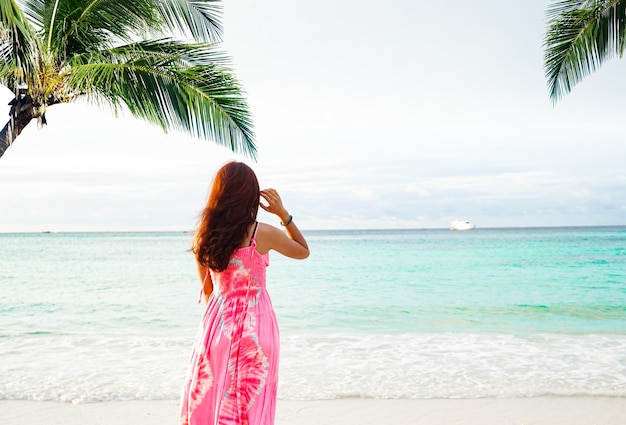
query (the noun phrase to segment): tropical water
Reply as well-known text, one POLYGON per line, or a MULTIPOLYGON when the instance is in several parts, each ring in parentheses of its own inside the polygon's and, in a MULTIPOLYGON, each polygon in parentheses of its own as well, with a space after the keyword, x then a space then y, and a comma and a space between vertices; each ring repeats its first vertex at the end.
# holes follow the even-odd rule
MULTIPOLYGON (((626 396, 626 227, 478 229, 459 233, 447 230, 305 231, 312 253, 307 261, 290 260, 272 252, 267 286, 277 312, 281 334, 280 398, 301 400, 351 397, 414 398, 530 397, 548 394, 626 396)), ((199 287, 190 248, 190 233, 108 233, 0 234, 0 399, 50 400, 80 402, 138 399, 177 399, 203 305, 198 303, 199 287)))

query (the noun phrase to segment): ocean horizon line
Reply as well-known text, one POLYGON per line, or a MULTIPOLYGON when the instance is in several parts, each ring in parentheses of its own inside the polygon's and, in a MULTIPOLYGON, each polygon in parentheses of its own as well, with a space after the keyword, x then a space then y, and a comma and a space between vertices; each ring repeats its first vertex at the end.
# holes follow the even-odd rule
MULTIPOLYGON (((346 232, 350 233, 357 232, 428 231, 448 231, 466 233, 485 230, 529 230, 538 229, 542 230, 557 229, 596 229, 619 228, 626 228, 626 223, 624 224, 605 224, 583 225, 565 225, 561 226, 547 225, 498 226, 477 226, 473 229, 469 230, 452 230, 448 227, 395 227, 383 228, 379 227, 363 228, 301 228, 303 232, 325 233, 346 232)), ((17 231, 0 231, 0 235, 8 235, 29 234, 33 235, 50 234, 118 234, 122 233, 131 234, 153 233, 184 234, 193 234, 194 229, 156 229, 118 229, 86 230, 39 230, 17 231)))

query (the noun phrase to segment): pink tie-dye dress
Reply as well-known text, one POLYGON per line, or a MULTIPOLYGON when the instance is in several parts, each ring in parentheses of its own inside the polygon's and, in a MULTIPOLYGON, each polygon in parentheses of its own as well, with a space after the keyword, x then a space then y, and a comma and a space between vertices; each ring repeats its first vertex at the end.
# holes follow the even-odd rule
POLYGON ((204 313, 192 352, 189 366, 181 397, 181 425, 274 425, 278 378, 279 335, 276 317, 266 287, 266 268, 269 264, 268 254, 261 255, 256 249, 255 234, 249 246, 235 251, 226 270, 218 273, 211 271, 213 290, 204 313))

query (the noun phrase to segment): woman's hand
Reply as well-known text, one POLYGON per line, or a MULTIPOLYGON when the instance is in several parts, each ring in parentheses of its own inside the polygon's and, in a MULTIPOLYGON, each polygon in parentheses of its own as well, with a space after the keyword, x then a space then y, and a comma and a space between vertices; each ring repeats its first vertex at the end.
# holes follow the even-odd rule
POLYGON ((260 202, 260 207, 264 210, 268 212, 276 215, 280 218, 283 223, 287 223, 290 219, 290 215, 283 205, 280 196, 276 190, 271 188, 269 189, 261 190, 260 193, 261 197, 264 198, 267 204, 260 202))
POLYGON ((304 237, 294 222, 292 217, 283 205, 282 201, 278 193, 275 189, 266 189, 260 191, 260 195, 267 203, 259 202, 261 208, 270 213, 277 215, 280 219, 285 232, 275 227, 261 223, 259 225, 257 235, 257 248, 261 253, 265 253, 271 249, 273 249, 288 257, 296 259, 303 259, 309 257, 309 250, 308 245, 304 237))

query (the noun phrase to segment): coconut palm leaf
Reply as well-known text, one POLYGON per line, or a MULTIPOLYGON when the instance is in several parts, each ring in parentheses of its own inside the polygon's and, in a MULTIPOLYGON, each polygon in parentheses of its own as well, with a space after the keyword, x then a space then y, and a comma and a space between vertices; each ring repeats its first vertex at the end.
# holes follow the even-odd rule
POLYGON ((40 56, 40 50, 37 39, 37 35, 16 2, 12 0, 0 0, 0 59, 2 63, 0 70, 0 82, 16 93, 26 81, 36 78, 40 56))
POLYGON ((43 27, 44 23, 42 12, 46 9, 45 6, 45 0, 18 0, 17 2, 20 6, 24 14, 31 25, 36 31, 40 31, 43 27))
POLYGON ((100 57, 89 55, 78 57, 60 77, 70 87, 72 92, 86 94, 95 102, 105 101, 117 108, 123 105, 135 116, 160 126, 166 131, 175 130, 183 131, 204 139, 209 138, 234 151, 256 157, 253 127, 249 111, 241 88, 226 66, 227 58, 210 45, 202 44, 191 45, 168 40, 137 43, 112 49, 99 53, 100 57), (88 58, 89 62, 80 60, 88 58))
POLYGON ((155 0, 156 8, 169 31, 179 32, 181 34, 190 36, 193 40, 216 43, 222 40, 223 32, 222 23, 220 17, 222 13, 222 8, 219 0, 177 0, 163 1, 155 0))
POLYGON ((215 0, 194 1, 184 0, 138 0, 130 1, 108 0, 55 0, 55 8, 48 7, 44 22, 49 42, 49 50, 55 51, 61 49, 74 53, 79 53, 148 37, 148 33, 153 33, 158 36, 174 33, 197 41, 216 42, 221 40, 222 30, 219 15, 221 8, 215 0))
POLYGON ((54 0, 54 7, 47 7, 43 16, 47 51, 54 52, 60 57, 64 58, 71 54, 78 54, 110 47, 116 44, 129 43, 144 35, 148 27, 158 27, 162 24, 153 4, 153 0, 136 0, 130 1, 108 0, 54 0))
POLYGON ((606 61, 617 55, 622 56, 625 46, 626 0, 561 0, 553 3, 547 11, 548 26, 544 42, 545 51, 544 66, 549 88, 550 97, 556 101, 571 90, 581 79, 593 72, 606 61))

